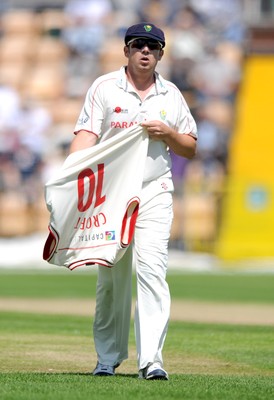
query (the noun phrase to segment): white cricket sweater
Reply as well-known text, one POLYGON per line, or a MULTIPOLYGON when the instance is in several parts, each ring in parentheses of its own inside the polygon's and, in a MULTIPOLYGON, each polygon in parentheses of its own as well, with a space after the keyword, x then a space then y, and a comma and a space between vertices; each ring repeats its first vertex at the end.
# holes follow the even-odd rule
POLYGON ((142 185, 148 146, 148 137, 143 128, 138 125, 125 130, 113 137, 93 147, 70 154, 55 177, 45 184, 45 200, 50 213, 49 234, 44 247, 43 258, 50 263, 55 265, 64 266, 72 270, 79 266, 96 264, 111 267, 122 257, 132 240, 139 207, 139 196, 142 185))

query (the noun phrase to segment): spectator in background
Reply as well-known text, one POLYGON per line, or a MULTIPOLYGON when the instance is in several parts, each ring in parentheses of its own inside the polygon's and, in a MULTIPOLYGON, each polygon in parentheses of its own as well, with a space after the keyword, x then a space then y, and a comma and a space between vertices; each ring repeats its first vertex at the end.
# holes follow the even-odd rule
POLYGON ((13 160, 20 174, 21 182, 21 191, 28 204, 34 204, 40 196, 42 191, 41 187, 43 159, 47 151, 47 138, 53 122, 49 111, 33 99, 23 99, 18 122, 19 145, 15 154, 14 155, 13 160))
POLYGON ((191 81, 195 91, 198 101, 202 102, 218 98, 221 100, 226 100, 234 103, 235 96, 241 79, 241 65, 235 62, 231 62, 225 57, 226 53, 221 51, 221 43, 212 50, 212 53, 203 59, 193 67, 190 76, 191 81))
POLYGON ((41 175, 42 161, 40 157, 35 153, 27 146, 21 143, 20 143, 18 147, 16 152, 13 157, 13 164, 17 169, 19 174, 20 182, 20 186, 19 191, 28 205, 34 205, 40 196, 41 192, 41 175))
POLYGON ((0 169, 0 192, 4 192, 7 190, 17 190, 20 183, 17 170, 13 163, 13 157, 19 145, 19 138, 17 126, 17 122, 20 114, 20 98, 17 92, 12 88, 2 83, 0 86, 0 162, 1 160, 0 169))
MULTIPOLYGON (((204 170, 206 174, 210 172, 215 166, 217 161, 221 163, 225 169, 227 160, 227 145, 229 134, 229 130, 227 125, 223 124, 222 125, 217 123, 212 118, 204 116, 203 120, 201 116, 202 112, 201 110, 198 122, 198 127, 201 139, 198 145, 198 159, 202 162, 204 170)), ((219 107, 220 109, 220 104, 217 104, 216 111, 217 113, 219 107)), ((228 109, 230 112, 230 108, 228 104, 228 109)))
POLYGON ((188 1, 186 0, 171 0, 167 1, 163 0, 141 0, 137 9, 137 14, 140 21, 153 20, 157 24, 159 24, 167 28, 171 23, 173 17, 177 12, 183 5, 187 5, 188 1))
POLYGON ((22 102, 21 98, 15 90, 5 85, 0 85, 0 136, 1 172, 0 170, 2 191, 18 191, 25 199, 28 204, 36 201, 42 189, 41 184, 41 169, 43 154, 47 151, 46 142, 47 144, 46 135, 51 126, 52 122, 51 116, 47 110, 40 106, 33 100, 27 100, 22 102))
POLYGON ((189 6, 182 6, 173 17, 172 22, 172 40, 169 53, 170 57, 170 78, 172 82, 176 84, 186 97, 189 105, 192 109, 195 105, 195 101, 193 97, 194 86, 189 77, 191 71, 197 63, 199 63, 205 57, 205 49, 206 31, 202 23, 198 14, 189 6))
POLYGON ((19 125, 20 141, 23 145, 27 146, 31 151, 41 157, 46 150, 47 142, 47 134, 51 127, 53 122, 49 111, 45 107, 41 106, 38 102, 33 99, 26 98, 22 103, 22 106, 20 112, 19 121, 20 121, 19 125))
POLYGON ((11 87, 7 85, 2 82, 0 85, 0 131, 7 131, 11 128, 16 127, 17 123, 17 119, 20 113, 20 97, 17 91, 11 87))
POLYGON ((212 39, 211 45, 213 46, 217 38, 230 41, 242 45, 245 37, 245 29, 242 17, 242 2, 239 0, 199 0, 201 1, 190 0, 190 4, 202 18, 209 34, 212 39))
POLYGON ((86 85, 100 73, 100 69, 98 59, 100 52, 108 34, 108 31, 111 26, 113 9, 111 0, 68 0, 65 5, 64 10, 65 18, 67 22, 65 27, 62 30, 61 37, 70 50, 69 61, 67 65, 69 78, 68 89, 73 95, 79 95, 81 90, 86 90, 86 85))
POLYGON ((73 53, 74 52, 81 54, 97 54, 98 51, 105 38, 107 27, 110 21, 109 19, 113 10, 112 4, 110 0, 69 0, 64 7, 64 11, 67 18, 67 26, 63 31, 63 39, 67 44, 73 53))

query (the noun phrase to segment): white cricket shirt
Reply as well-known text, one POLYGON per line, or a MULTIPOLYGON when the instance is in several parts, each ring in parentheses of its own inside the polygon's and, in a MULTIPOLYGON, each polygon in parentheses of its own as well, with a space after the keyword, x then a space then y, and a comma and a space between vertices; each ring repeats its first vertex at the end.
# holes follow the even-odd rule
MULTIPOLYGON (((146 120, 160 120, 178 132, 178 134, 190 134, 196 138, 197 136, 197 127, 184 98, 178 88, 172 83, 164 79, 157 73, 155 73, 155 84, 144 100, 142 101, 137 93, 127 79, 124 66, 120 70, 104 75, 96 79, 87 92, 86 98, 78 120, 75 127, 75 134, 81 130, 85 130, 96 134, 101 142, 102 142, 119 133, 125 129, 138 124, 146 120)), ((167 146, 164 142, 149 139, 148 151, 143 182, 156 179, 165 174, 170 175, 171 161, 167 146)))

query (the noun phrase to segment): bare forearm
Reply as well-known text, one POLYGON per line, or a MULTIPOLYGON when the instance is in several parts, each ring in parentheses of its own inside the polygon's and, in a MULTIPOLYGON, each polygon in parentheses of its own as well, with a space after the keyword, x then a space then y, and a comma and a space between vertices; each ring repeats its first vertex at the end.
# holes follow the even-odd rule
POLYGON ((142 126, 146 128, 149 136, 155 140, 160 140, 166 143, 167 146, 176 154, 186 158, 190 159, 194 157, 196 153, 196 140, 190 133, 188 134, 179 133, 170 127, 160 121, 151 121, 142 123, 142 126))
POLYGON ((71 153, 91 147, 95 145, 97 140, 97 136, 96 135, 86 131, 81 131, 77 133, 77 134, 73 139, 70 146, 70 150, 69 152, 71 153))
POLYGON ((164 140, 165 142, 174 153, 178 155, 186 158, 191 159, 195 156, 196 152, 196 139, 192 136, 189 134, 181 134, 174 131, 167 135, 164 140))

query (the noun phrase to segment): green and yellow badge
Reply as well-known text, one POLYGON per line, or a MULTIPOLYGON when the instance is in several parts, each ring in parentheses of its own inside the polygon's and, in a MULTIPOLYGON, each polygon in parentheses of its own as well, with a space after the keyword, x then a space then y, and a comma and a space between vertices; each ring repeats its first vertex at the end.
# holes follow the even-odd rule
POLYGON ((146 32, 150 32, 152 30, 152 26, 150 25, 144 25, 144 28, 146 32))
POLYGON ((167 114, 165 110, 161 110, 160 112, 160 116, 163 121, 164 119, 165 121, 166 117, 167 114))

